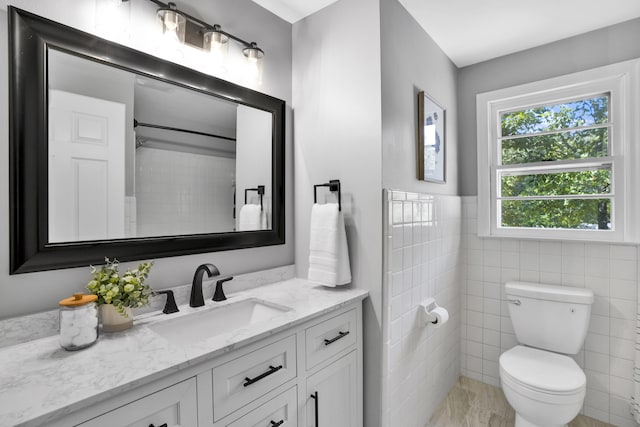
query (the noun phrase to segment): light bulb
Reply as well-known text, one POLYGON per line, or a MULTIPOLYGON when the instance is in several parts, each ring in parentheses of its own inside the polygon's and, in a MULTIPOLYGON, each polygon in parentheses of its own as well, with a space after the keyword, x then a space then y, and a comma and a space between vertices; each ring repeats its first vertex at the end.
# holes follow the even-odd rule
POLYGON ((179 24, 179 20, 181 17, 178 13, 170 11, 166 11, 163 18, 164 24, 167 29, 168 30, 175 31, 177 28, 179 24))
POLYGON ((205 67, 215 74, 219 75, 225 71, 226 67, 227 56, 229 43, 228 44, 229 37, 222 31, 220 26, 216 24, 211 28, 204 31, 204 40, 203 47, 205 51, 210 52, 205 61, 205 67))
POLYGON ((261 84, 262 80, 262 60, 264 56, 264 52, 259 48, 255 42, 251 42, 249 46, 243 49, 243 53, 246 59, 245 72, 246 77, 249 82, 253 82, 257 84, 261 84))
POLYGON ((169 46, 174 46, 175 44, 176 48, 180 43, 180 40, 178 35, 174 28, 172 31, 171 29, 166 29, 168 30, 164 32, 163 37, 164 42, 169 46))
POLYGON ((95 25, 96 33, 101 36, 108 39, 118 41, 126 40, 129 36, 130 16, 130 2, 123 2, 120 0, 97 0, 95 4, 95 25))

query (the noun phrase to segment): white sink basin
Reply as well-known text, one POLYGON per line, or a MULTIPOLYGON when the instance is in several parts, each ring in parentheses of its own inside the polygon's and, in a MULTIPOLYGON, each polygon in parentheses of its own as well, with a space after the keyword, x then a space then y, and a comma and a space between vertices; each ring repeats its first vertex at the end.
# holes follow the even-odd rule
POLYGON ((150 325, 149 328, 173 343, 182 344, 192 344, 216 336, 233 332, 239 329, 256 324, 266 322, 291 310, 292 308, 253 298, 232 302, 218 307, 214 307, 172 319, 166 320, 150 325))

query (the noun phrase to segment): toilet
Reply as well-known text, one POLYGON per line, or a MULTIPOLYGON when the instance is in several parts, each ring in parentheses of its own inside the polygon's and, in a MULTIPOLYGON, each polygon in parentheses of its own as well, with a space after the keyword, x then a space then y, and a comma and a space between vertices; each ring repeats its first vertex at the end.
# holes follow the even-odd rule
POLYGON ((586 376, 576 362, 568 355, 579 353, 587 332, 594 293, 589 289, 521 282, 507 282, 505 286, 510 316, 519 345, 503 353, 499 360, 499 372, 503 392, 516 413, 515 427, 563 427, 579 413, 584 401, 586 390, 586 376))

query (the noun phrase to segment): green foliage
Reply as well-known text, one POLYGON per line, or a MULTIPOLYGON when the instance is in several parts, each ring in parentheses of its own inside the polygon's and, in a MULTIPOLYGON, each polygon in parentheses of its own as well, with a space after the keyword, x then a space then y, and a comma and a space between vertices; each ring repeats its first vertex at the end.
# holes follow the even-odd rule
POLYGON ((608 129, 604 127, 577 131, 568 131, 559 133, 508 139, 502 141, 502 165, 525 163, 603 157, 608 155, 608 129))
POLYGON ((550 173, 508 176, 502 176, 502 197, 579 195, 588 194, 605 194, 609 193, 611 182, 611 169, 599 169, 571 172, 550 173))
MULTIPOLYGON (((521 137, 502 139, 501 161, 503 165, 511 165, 562 160, 569 160, 604 157, 609 154, 608 95, 594 98, 506 113, 501 116, 502 137, 523 135, 521 137), (602 127, 587 129, 574 129, 578 126, 604 125, 602 127)), ((502 227, 525 227, 577 229, 586 228, 609 229, 611 220, 611 202, 609 198, 593 199, 568 199, 552 200, 516 200, 502 201, 502 227)), ((612 180, 610 167, 594 170, 583 170, 536 173, 517 175, 503 175, 501 179, 502 197, 527 197, 610 194, 612 180)))
POLYGON ((149 298, 153 293, 152 288, 144 283, 148 276, 153 263, 146 262, 140 263, 137 269, 127 270, 121 278, 118 270, 119 262, 115 259, 111 260, 105 258, 106 264, 100 268, 93 266, 90 267, 93 278, 87 285, 87 289, 93 294, 98 295, 98 305, 108 304, 112 304, 120 314, 125 314, 124 308, 128 307, 133 308, 143 307, 149 303, 149 298))
POLYGON ((562 199, 560 200, 514 200, 502 201, 502 226, 509 227, 550 228, 575 229, 609 229, 611 202, 607 199, 588 199, 584 200, 572 199, 562 199))

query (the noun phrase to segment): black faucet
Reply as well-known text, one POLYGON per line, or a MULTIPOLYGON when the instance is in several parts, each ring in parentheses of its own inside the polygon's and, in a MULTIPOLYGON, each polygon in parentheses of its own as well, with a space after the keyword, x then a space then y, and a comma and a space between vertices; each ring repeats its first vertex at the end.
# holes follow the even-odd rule
POLYGON ((199 307, 205 305, 204 301, 202 289, 202 281, 204 273, 206 270, 208 277, 221 274, 215 265, 211 264, 203 264, 198 266, 195 272, 192 284, 191 292, 190 297, 190 307, 199 307))

